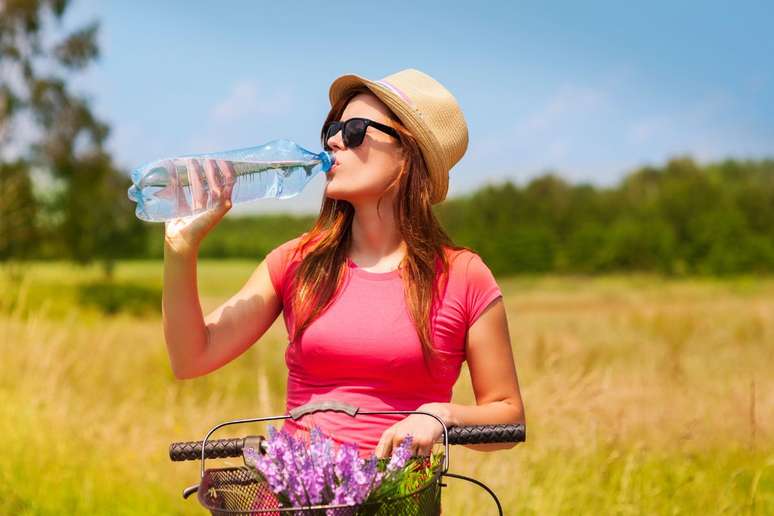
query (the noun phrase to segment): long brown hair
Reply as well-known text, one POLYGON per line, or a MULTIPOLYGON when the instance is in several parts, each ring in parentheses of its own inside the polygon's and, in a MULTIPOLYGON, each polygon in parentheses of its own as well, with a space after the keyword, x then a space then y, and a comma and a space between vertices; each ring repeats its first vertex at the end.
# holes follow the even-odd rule
MULTIPOLYGON (((428 170, 417 141, 394 113, 390 112, 392 126, 398 131, 404 164, 395 180, 384 192, 398 185, 396 201, 394 207, 398 229, 407 246, 407 253, 401 264, 407 306, 421 342, 425 364, 429 369, 429 363, 434 355, 430 324, 431 307, 440 299, 444 282, 448 277, 449 264, 443 246, 456 250, 467 249, 455 245, 437 220, 431 208, 431 183, 428 170)), ((347 269, 347 256, 351 245, 354 208, 349 202, 325 197, 319 215, 311 230, 302 237, 296 249, 303 257, 292 283, 293 309, 297 323, 292 330, 291 343, 298 339, 312 322, 329 307, 343 283, 347 269)), ((371 92, 362 86, 352 90, 331 108, 325 122, 339 120, 348 102, 356 95, 371 92)), ((380 196, 377 205, 377 213, 382 200, 380 196)))

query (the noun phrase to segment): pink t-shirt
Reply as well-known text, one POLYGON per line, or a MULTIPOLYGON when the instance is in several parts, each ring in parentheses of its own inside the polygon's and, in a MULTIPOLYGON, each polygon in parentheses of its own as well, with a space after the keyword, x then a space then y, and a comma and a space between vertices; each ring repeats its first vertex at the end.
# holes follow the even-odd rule
MULTIPOLYGON (((449 402, 465 356, 467 330, 489 304, 502 294, 490 270, 478 255, 472 252, 447 250, 450 266, 448 281, 440 303, 431 313, 431 332, 433 344, 441 359, 433 362, 434 371, 431 377, 424 364, 420 340, 410 317, 399 270, 382 273, 368 272, 350 260, 342 289, 327 310, 311 323, 298 341, 289 343, 285 355, 288 373, 286 410, 319 400, 339 400, 367 410, 415 410, 426 402, 449 402)), ((384 430, 406 416, 400 415, 358 415, 354 417, 338 412, 317 412, 294 421, 286 419, 284 428, 293 433, 300 432, 306 438, 312 425, 317 425, 336 442, 357 442, 363 456, 374 450, 384 430)), ((279 246, 267 255, 266 260, 272 282, 283 303, 283 317, 289 333, 295 322, 288 285, 301 260, 301 256, 291 257, 300 237, 279 246)))

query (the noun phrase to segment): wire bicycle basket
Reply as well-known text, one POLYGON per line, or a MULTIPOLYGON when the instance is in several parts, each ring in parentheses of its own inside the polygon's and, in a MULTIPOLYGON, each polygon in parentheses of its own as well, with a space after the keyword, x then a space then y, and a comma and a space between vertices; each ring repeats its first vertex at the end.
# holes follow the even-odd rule
MULTIPOLYGON (((178 442, 170 444, 169 454, 172 461, 200 460, 200 483, 183 490, 184 499, 196 492, 200 504, 214 515, 304 515, 346 516, 377 515, 381 516, 440 515, 441 491, 444 477, 456 478, 472 482, 488 492, 493 498, 501 516, 502 508, 494 492, 484 484, 476 479, 448 472, 450 444, 514 443, 525 441, 525 428, 523 424, 467 426, 447 428, 443 421, 433 414, 421 411, 373 411, 361 412, 358 407, 335 401, 319 401, 296 408, 287 415, 233 420, 220 423, 210 430, 202 441, 178 442), (334 504, 293 507, 284 506, 261 474, 248 465, 205 469, 205 459, 243 456, 244 449, 250 448, 265 453, 266 445, 264 436, 250 436, 242 438, 210 440, 211 435, 221 428, 232 425, 299 418, 318 411, 331 411, 344 412, 351 416, 397 414, 403 415, 422 414, 432 417, 441 423, 443 430, 443 461, 433 469, 430 476, 409 492, 354 504, 334 504)), ((432 455, 423 459, 423 466, 432 466, 432 455)))

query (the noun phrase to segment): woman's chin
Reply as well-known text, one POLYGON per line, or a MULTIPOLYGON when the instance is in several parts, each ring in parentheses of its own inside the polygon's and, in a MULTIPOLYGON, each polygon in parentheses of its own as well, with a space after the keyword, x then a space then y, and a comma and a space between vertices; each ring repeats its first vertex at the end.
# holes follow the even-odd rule
POLYGON ((324 193, 324 196, 333 200, 344 201, 349 199, 345 192, 340 191, 334 187, 335 188, 331 188, 330 182, 326 186, 324 193))

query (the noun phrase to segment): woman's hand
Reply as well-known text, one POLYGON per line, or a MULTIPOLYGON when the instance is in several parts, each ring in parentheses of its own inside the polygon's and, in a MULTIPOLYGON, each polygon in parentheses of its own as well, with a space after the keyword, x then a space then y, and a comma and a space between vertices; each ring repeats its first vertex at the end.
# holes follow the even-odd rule
MULTIPOLYGON (((235 183, 236 175, 231 163, 223 160, 206 160, 203 173, 197 160, 189 159, 187 163, 188 174, 192 199, 192 212, 207 208, 209 188, 212 199, 211 209, 191 216, 170 220, 165 223, 165 240, 171 250, 179 254, 186 254, 195 253, 204 237, 223 217, 230 209, 232 205, 232 190, 235 183), (203 184, 202 179, 203 175, 207 179, 208 189, 203 184)), ((181 208, 189 208, 182 189, 177 187, 178 195, 177 202, 181 208)), ((177 178, 177 174, 170 174, 172 178, 177 178)), ((169 166, 174 166, 171 162, 169 166)))
MULTIPOLYGON (((389 457, 393 449, 398 447, 403 439, 408 435, 412 435, 412 455, 419 456, 429 456, 435 443, 443 434, 443 428, 437 420, 427 415, 413 413, 384 431, 374 452, 378 458, 389 457)), ((446 425, 450 427, 450 413, 448 404, 440 403, 428 403, 421 406, 416 410, 430 413, 440 418, 446 425)))

